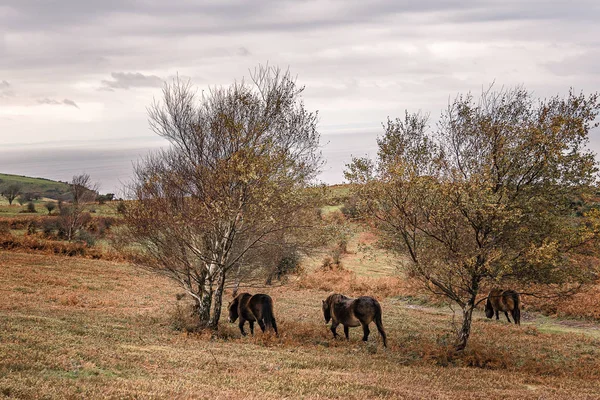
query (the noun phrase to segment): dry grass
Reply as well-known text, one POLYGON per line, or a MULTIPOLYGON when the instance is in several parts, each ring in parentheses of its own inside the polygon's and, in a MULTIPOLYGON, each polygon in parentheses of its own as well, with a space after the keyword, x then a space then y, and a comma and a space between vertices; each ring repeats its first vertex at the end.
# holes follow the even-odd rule
POLYGON ((128 255, 119 253, 98 247, 91 247, 83 242, 70 242, 58 240, 49 240, 40 235, 14 235, 10 233, 0 231, 0 249, 7 250, 59 255, 71 257, 76 257, 111 260, 125 260, 128 255))
POLYGON ((476 318, 469 350, 461 357, 453 357, 447 350, 451 335, 448 311, 434 308, 409 307, 403 302, 387 296, 388 283, 361 283, 369 286, 358 290, 375 290, 382 301, 385 325, 389 338, 389 349, 383 349, 375 331, 366 345, 360 342, 360 329, 352 329, 350 342, 332 339, 320 313, 320 301, 328 292, 294 285, 268 290, 274 299, 281 337, 258 333, 253 337, 241 338, 236 326, 223 322, 218 335, 179 333, 171 325, 178 290, 170 281, 135 269, 125 264, 63 257, 2 252, 0 256, 0 396, 19 398, 260 398, 473 398, 596 398, 600 390, 599 376, 600 342, 583 331, 579 334, 544 333, 533 325, 518 327, 476 318))

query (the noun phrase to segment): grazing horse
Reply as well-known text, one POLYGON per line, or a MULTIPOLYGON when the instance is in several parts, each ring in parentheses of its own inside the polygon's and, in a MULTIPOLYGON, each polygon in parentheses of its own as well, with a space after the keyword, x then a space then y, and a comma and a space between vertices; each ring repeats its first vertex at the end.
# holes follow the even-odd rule
POLYGON ((520 325, 520 308, 521 306, 520 297, 518 293, 512 290, 492 289, 488 296, 485 308, 485 313, 487 318, 492 318, 495 312, 497 321, 499 318, 499 311, 504 312, 509 323, 512 323, 508 315, 509 310, 514 319, 514 323, 520 325))
POLYGON ((387 338, 382 323, 382 310, 380 305, 377 300, 369 296, 362 296, 355 299, 339 294, 330 294, 327 299, 322 301, 322 308, 326 324, 332 319, 331 330, 335 338, 337 335, 336 329, 339 324, 343 325, 346 339, 349 339, 349 327, 356 327, 362 324, 363 330, 363 341, 367 341, 370 331, 368 326, 370 322, 374 321, 383 340, 384 347, 387 347, 387 338))
POLYGON ((258 294, 252 295, 249 293, 241 293, 235 297, 233 301, 228 305, 229 315, 229 322, 233 323, 239 318, 239 328, 243 336, 247 336, 244 330, 245 321, 249 321, 250 331, 254 335, 254 322, 258 323, 262 331, 265 332, 266 328, 272 327, 276 335, 278 335, 276 320, 273 314, 273 302, 270 296, 263 294, 258 294))

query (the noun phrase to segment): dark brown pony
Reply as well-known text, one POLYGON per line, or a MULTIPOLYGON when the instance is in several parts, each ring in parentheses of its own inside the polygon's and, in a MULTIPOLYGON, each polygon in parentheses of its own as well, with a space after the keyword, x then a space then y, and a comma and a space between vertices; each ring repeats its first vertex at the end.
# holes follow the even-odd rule
POLYGON ((521 303, 519 294, 512 290, 492 289, 488 296, 485 311, 487 318, 492 318, 495 312, 497 321, 499 318, 499 311, 504 312, 505 315, 509 323, 512 323, 508 315, 508 311, 510 311, 515 323, 516 324, 520 325, 520 311, 521 303))
POLYGON ((249 321, 250 331, 254 335, 254 322, 257 322, 264 333, 267 328, 272 328, 278 334, 276 321, 273 312, 273 302, 270 296, 263 294, 258 294, 252 295, 249 293, 241 293, 235 297, 233 301, 228 305, 229 315, 229 322, 233 323, 239 318, 239 329, 245 337, 244 326, 245 322, 249 321))
POLYGON ((363 330, 363 341, 367 341, 370 331, 368 326, 370 322, 374 321, 383 340, 384 347, 387 347, 387 338, 382 323, 382 310, 380 305, 377 300, 369 296, 362 296, 355 299, 347 297, 341 294, 330 294, 327 299, 322 301, 323 314, 326 322, 332 321, 331 330, 335 338, 337 335, 336 328, 341 323, 344 327, 345 338, 349 339, 349 327, 356 327, 362 324, 363 330))

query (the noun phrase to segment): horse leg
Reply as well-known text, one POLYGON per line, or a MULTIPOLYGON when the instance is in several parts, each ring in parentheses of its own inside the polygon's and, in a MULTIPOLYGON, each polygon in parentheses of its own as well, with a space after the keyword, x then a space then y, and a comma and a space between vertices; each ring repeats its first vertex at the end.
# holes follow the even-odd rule
POLYGON ((375 322, 378 330, 381 336, 383 341, 384 347, 387 347, 387 339, 383 326, 381 317, 381 313, 378 313, 375 317, 375 322))
POLYGON ((344 333, 347 340, 349 340, 349 326, 345 325, 344 326, 344 333))
POLYGON ((238 326, 239 326, 240 331, 242 335, 242 336, 246 336, 246 333, 244 331, 244 325, 246 321, 244 318, 240 317, 238 326))
POLYGON ((368 325, 369 324, 362 323, 363 331, 364 335, 362 340, 366 342, 368 341, 368 337, 370 332, 368 325))
POLYGON ((263 333, 265 332, 265 325, 263 321, 261 320, 257 320, 258 323, 263 333))
POLYGON ((520 311, 518 308, 514 308, 511 312, 515 324, 520 325, 520 311))
POLYGON ((509 317, 508 314, 508 312, 506 311, 504 312, 507 319, 509 323, 513 323, 512 322, 509 317))
POLYGON ((496 321, 497 320, 499 320, 499 314, 498 310, 495 310, 496 321))
POLYGON ((249 324, 251 335, 254 335, 254 321, 249 321, 249 324))
POLYGON ((336 330, 336 329, 338 325, 338 323, 333 323, 333 321, 330 329, 333 334, 334 338, 336 338, 338 336, 336 330))
POLYGON ((278 333, 276 321, 274 317, 272 319, 272 325, 275 332, 276 336, 278 336, 278 333))

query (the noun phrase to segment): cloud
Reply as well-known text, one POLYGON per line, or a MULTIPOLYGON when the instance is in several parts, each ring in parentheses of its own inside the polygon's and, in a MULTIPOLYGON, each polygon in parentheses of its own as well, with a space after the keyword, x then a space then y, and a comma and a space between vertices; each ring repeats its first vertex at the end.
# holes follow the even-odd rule
POLYGON ((64 99, 63 102, 63 104, 71 106, 79 109, 79 107, 75 102, 75 101, 68 99, 64 99))
POLYGON ((79 107, 76 103, 75 101, 68 99, 64 99, 63 101, 59 101, 54 99, 46 98, 42 98, 44 99, 39 99, 36 101, 40 104, 55 105, 65 105, 74 107, 79 109, 79 107))
POLYGON ((90 140, 100 136, 120 137, 149 135, 145 108, 151 101, 151 88, 158 88, 173 76, 188 77, 201 89, 229 84, 248 75, 259 62, 287 68, 306 89, 304 97, 308 110, 320 110, 321 132, 327 136, 340 123, 371 136, 338 132, 339 140, 330 144, 336 155, 327 155, 331 174, 340 177, 344 164, 357 149, 376 146, 371 129, 379 132, 381 120, 403 114, 404 110, 431 112, 432 120, 456 93, 475 92, 495 80, 499 86, 521 84, 543 97, 566 92, 571 86, 589 93, 600 86, 600 41, 600 4, 597 0, 549 1, 495 0, 480 2, 461 0, 375 0, 367 2, 336 0, 256 0, 248 3, 241 0, 198 2, 186 0, 157 1, 107 0, 100 2, 69 0, 50 2, 27 0, 3 0, 0 9, 0 114, 10 115, 14 122, 0 121, 0 132, 12 132, 11 137, 43 141, 49 131, 62 142, 74 138, 90 140), (87 100, 81 112, 68 112, 77 105, 66 101, 75 98, 87 100), (36 120, 28 114, 38 112, 45 117, 36 120), (27 107, 38 100, 46 107, 27 107), (73 125, 73 119, 86 123, 81 126, 73 125), (49 125, 46 113, 56 118, 49 125), (101 91, 118 91, 118 97, 101 91))
POLYGON ((15 96, 15 93, 11 90, 11 86, 9 82, 5 80, 1 80, 0 83, 0 98, 7 97, 11 97, 15 96))
POLYGON ((239 47, 237 51, 237 55, 244 57, 251 55, 250 51, 245 47, 241 46, 242 47, 239 47))
POLYGON ((146 75, 139 73, 111 72, 112 80, 101 80, 102 85, 101 90, 107 90, 111 91, 115 89, 123 89, 127 90, 133 88, 156 87, 162 87, 164 81, 160 77, 153 75, 146 75))

